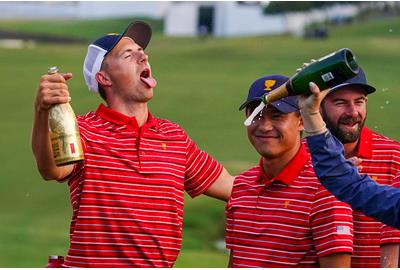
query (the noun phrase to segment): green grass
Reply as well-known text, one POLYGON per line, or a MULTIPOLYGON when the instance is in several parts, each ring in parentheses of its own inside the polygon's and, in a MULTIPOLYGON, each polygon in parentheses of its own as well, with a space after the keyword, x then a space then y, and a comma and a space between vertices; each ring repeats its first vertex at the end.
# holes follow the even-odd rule
POLYGON ((22 20, 14 21, 16 20, 4 20, 0 21, 0 29, 5 29, 12 31, 27 33, 42 33, 57 36, 67 36, 86 39, 91 41, 102 35, 109 33, 121 32, 133 20, 144 20, 152 26, 153 33, 162 33, 163 25, 162 21, 154 19, 144 19, 140 17, 135 18, 122 18, 103 20, 98 19, 86 20, 71 20, 67 19, 50 21, 46 20, 37 20, 33 22, 29 22, 22 20))
MULTIPOLYGON (((322 41, 310 40, 285 36, 224 39, 168 38, 156 34, 148 49, 154 75, 158 81, 150 107, 153 114, 179 123, 202 149, 206 150, 222 163, 235 175, 258 162, 258 156, 248 142, 243 124, 244 116, 237 109, 247 94, 248 87, 255 78, 272 73, 294 74, 295 69, 310 59, 322 56, 341 47, 350 47, 367 74, 370 82, 379 90, 369 97, 368 125, 373 129, 400 141, 400 123, 395 116, 399 114, 400 56, 400 25, 397 19, 368 24, 368 31, 362 26, 348 26, 331 30, 330 38, 322 41)), ((48 66, 58 65, 62 71, 72 72, 74 77, 69 84, 72 97, 72 105, 76 113, 81 114, 96 109, 100 100, 97 95, 88 92, 84 83, 81 68, 87 45, 54 45, 38 44, 33 49, 0 49, 0 71, 2 83, 0 103, 1 113, 1 138, 0 142, 1 178, 0 267, 43 267, 46 263, 46 257, 51 254, 65 254, 68 247, 68 229, 71 212, 67 185, 43 182, 36 170, 30 147, 33 103, 40 75, 46 72, 48 66)), ((183 249, 175 267, 226 267, 228 254, 215 250, 214 242, 224 236, 224 203, 203 197, 194 199, 185 198, 185 211, 183 249)), ((105 32, 119 32, 125 25, 127 20, 123 20, 115 27, 111 27, 111 21, 85 22, 66 28, 61 25, 46 28, 47 32, 64 34, 72 32, 76 36, 86 36, 89 30, 91 39, 105 32), (71 28, 84 29, 80 34, 71 28)), ((16 22, 21 29, 44 30, 45 22, 16 22)), ((10 28, 17 27, 11 22, 7 22, 10 28)), ((0 28, 7 27, 5 23, 0 23, 0 28)))

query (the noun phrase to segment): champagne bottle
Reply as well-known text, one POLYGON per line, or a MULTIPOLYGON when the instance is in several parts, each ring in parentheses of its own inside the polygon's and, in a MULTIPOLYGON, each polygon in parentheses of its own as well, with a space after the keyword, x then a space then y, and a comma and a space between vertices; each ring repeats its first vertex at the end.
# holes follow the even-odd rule
POLYGON ((48 261, 48 263, 45 268, 63 268, 64 258, 63 256, 51 255, 50 254, 48 261))
POLYGON ((263 103, 268 104, 290 95, 311 94, 309 87, 309 82, 313 82, 317 84, 320 89, 323 90, 330 88, 331 86, 339 84, 357 75, 359 71, 359 68, 354 55, 350 49, 346 48, 341 49, 323 57, 305 67, 302 70, 291 77, 288 82, 282 85, 267 95, 263 95, 263 103))
MULTIPOLYGON (((69 103, 55 104, 50 108, 49 115, 49 123, 51 143, 55 162, 57 166, 65 165, 77 162, 83 160, 84 157, 83 152, 78 125, 75 115, 69 103)), ((48 74, 53 74, 58 73, 58 67, 50 67, 48 70, 48 74)))

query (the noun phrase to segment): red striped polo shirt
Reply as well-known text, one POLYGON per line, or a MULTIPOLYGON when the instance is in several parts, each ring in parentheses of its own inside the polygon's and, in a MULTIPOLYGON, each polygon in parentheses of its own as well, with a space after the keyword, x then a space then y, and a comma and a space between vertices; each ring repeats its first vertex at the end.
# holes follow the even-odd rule
POLYGON ((274 179, 268 179, 263 172, 262 164, 236 176, 232 193, 226 207, 226 239, 227 247, 231 252, 233 267, 319 267, 318 257, 329 255, 335 253, 352 252, 352 211, 347 204, 338 201, 320 184, 315 175, 309 155, 304 145, 302 145, 296 155, 280 173, 274 179))
MULTIPOLYGON (((400 143, 376 133, 364 127, 361 133, 357 156, 362 159, 360 174, 367 174, 378 183, 384 185, 392 185, 394 177, 400 173, 400 143)), ((371 218, 367 217, 359 211, 353 211, 354 231, 354 250, 352 258, 352 267, 367 268, 367 267, 380 268, 380 249, 382 244, 395 243, 400 243, 400 231, 385 225, 371 218)))
POLYGON ((181 248, 184 190, 193 197, 204 193, 222 173, 222 166, 198 148, 181 127, 169 121, 155 118, 149 113, 148 122, 140 129, 135 118, 123 115, 100 104, 98 110, 78 117, 78 121, 86 160, 76 165, 69 179, 70 195, 73 211, 70 232, 70 247, 65 262, 66 267, 172 267, 181 248))

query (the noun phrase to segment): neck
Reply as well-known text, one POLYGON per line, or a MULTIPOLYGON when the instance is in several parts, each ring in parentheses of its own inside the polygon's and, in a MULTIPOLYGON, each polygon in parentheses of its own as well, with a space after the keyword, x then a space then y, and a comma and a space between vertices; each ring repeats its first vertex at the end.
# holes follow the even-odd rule
POLYGON ((147 122, 148 118, 148 108, 147 103, 129 103, 131 104, 120 102, 114 101, 112 102, 108 102, 108 104, 109 108, 125 115, 131 117, 135 117, 138 123, 139 127, 141 127, 147 122))
POLYGON ((355 156, 357 152, 359 140, 358 140, 355 142, 343 144, 344 149, 345 157, 348 158, 355 156))
POLYGON ((277 176, 287 165, 295 156, 297 153, 300 147, 300 141, 298 144, 289 151, 284 152, 283 155, 282 155, 275 157, 263 157, 262 159, 262 163, 264 171, 266 175, 269 179, 271 179, 277 176))

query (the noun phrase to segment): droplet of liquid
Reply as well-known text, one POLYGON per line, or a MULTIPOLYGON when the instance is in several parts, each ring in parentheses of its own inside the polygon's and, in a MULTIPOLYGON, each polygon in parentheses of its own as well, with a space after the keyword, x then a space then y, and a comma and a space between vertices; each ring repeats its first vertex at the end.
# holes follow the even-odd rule
POLYGON ((388 104, 391 102, 388 100, 387 99, 385 103, 388 104))
POLYGON ((263 107, 267 105, 262 102, 264 101, 261 101, 259 105, 255 108, 251 115, 245 120, 244 124, 245 126, 249 126, 253 123, 254 123, 253 119, 265 108, 263 107))

